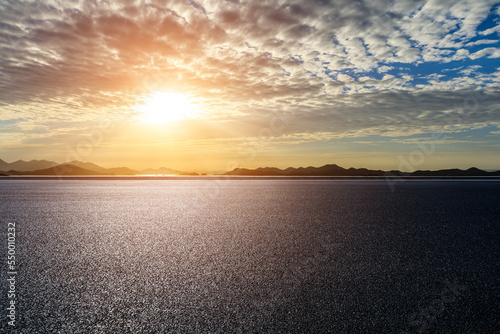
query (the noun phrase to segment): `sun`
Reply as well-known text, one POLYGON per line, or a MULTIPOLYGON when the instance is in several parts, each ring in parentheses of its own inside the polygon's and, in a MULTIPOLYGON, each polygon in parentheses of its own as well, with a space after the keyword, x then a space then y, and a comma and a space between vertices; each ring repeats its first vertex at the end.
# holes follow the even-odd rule
POLYGON ((182 120, 192 118, 196 115, 196 108, 189 97, 183 94, 170 92, 169 93, 163 92, 155 92, 144 99, 144 103, 140 105, 136 110, 140 112, 140 117, 143 122, 154 124, 158 124, 182 120))

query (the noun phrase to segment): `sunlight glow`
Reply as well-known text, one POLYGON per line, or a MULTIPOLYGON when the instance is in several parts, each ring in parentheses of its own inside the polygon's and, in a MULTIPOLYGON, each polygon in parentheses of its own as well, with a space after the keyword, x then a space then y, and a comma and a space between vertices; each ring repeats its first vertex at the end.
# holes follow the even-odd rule
POLYGON ((187 119, 195 117, 197 113, 197 108, 192 103, 189 97, 180 93, 173 93, 157 92, 144 99, 144 103, 137 108, 140 114, 140 118, 143 122, 157 124, 187 119))

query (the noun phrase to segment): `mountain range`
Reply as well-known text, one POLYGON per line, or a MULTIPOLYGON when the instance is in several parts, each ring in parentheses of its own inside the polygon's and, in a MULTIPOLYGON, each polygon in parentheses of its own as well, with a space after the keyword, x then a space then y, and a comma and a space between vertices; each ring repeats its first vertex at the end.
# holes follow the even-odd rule
POLYGON ((4 161, 0 158, 0 174, 5 175, 92 175, 177 175, 199 175, 196 173, 185 172, 163 167, 155 169, 151 168, 140 170, 134 170, 126 167, 110 168, 105 168, 93 163, 89 162, 72 161, 67 163, 61 164, 53 161, 41 160, 36 160, 26 161, 20 160, 10 163, 4 161))
POLYGON ((19 172, 27 171, 31 171, 48 168, 59 165, 61 164, 53 161, 41 160, 36 160, 26 161, 20 160, 10 163, 8 163, 0 159, 0 170, 5 172, 10 170, 21 171, 19 172))
MULTIPOLYGON (((295 168, 291 167, 284 169, 269 167, 253 169, 237 168, 233 170, 222 174, 228 176, 345 176, 366 177, 403 176, 436 177, 434 176, 447 177, 456 176, 460 177, 483 176, 500 176, 500 171, 489 172, 473 167, 466 170, 456 169, 447 169, 434 171, 426 170, 419 170, 411 173, 394 170, 388 172, 380 170, 372 170, 364 168, 350 168, 346 169, 335 164, 328 164, 320 167, 303 167, 295 168)), ((186 172, 163 167, 154 169, 150 168, 142 170, 134 170, 126 167, 110 168, 105 168, 90 162, 70 161, 72 162, 61 164, 53 161, 41 160, 36 160, 26 161, 20 160, 10 163, 4 161, 0 159, 0 175, 64 175, 68 176, 89 175, 100 175, 104 176, 121 175, 190 175, 195 176, 199 174, 192 172, 186 172)))
POLYGON ((422 177, 443 176, 500 176, 500 171, 489 172, 473 167, 466 170, 454 169, 447 169, 434 171, 426 170, 424 171, 420 170, 413 172, 403 172, 396 170, 388 171, 376 170, 372 170, 364 168, 350 168, 346 169, 334 164, 330 164, 320 167, 307 167, 279 169, 274 167, 251 169, 237 168, 232 171, 225 173, 225 175, 240 175, 263 176, 377 176, 381 177, 386 176, 418 176, 422 177))

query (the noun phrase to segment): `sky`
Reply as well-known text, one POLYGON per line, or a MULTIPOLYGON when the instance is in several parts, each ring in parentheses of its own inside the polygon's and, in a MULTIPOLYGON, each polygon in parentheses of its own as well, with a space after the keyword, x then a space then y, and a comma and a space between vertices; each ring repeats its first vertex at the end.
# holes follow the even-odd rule
POLYGON ((47 1, 0 0, 0 158, 6 161, 42 159, 66 162, 74 160, 94 162, 104 167, 156 168, 162 166, 184 170, 231 170, 235 168, 320 166, 334 163, 344 167, 365 167, 374 169, 411 171, 420 169, 467 168, 500 169, 500 2, 485 0, 435 0, 431 1, 397 0, 353 1, 349 0, 243 1, 237 0, 47 1))

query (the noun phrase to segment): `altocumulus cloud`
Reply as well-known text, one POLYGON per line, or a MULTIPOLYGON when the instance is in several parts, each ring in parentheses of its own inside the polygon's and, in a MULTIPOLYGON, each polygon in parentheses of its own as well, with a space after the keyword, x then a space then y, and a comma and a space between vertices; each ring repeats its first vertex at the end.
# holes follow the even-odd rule
POLYGON ((329 133, 334 137, 355 133, 359 136, 371 134, 418 133, 443 124, 443 116, 461 106, 468 99, 481 95, 479 103, 460 124, 500 123, 499 67, 500 49, 498 34, 499 9, 495 1, 455 1, 374 0, 370 1, 324 0, 272 1, 203 0, 39 1, 3 0, 0 5, 0 100, 3 120, 18 119, 21 112, 51 129, 50 123, 79 119, 83 122, 102 113, 123 116, 127 107, 133 104, 147 77, 152 75, 161 87, 173 87, 204 99, 208 117, 241 125, 240 136, 247 135, 249 124, 262 124, 274 110, 295 116, 293 123, 285 129, 283 135, 303 138, 305 133, 329 133))

